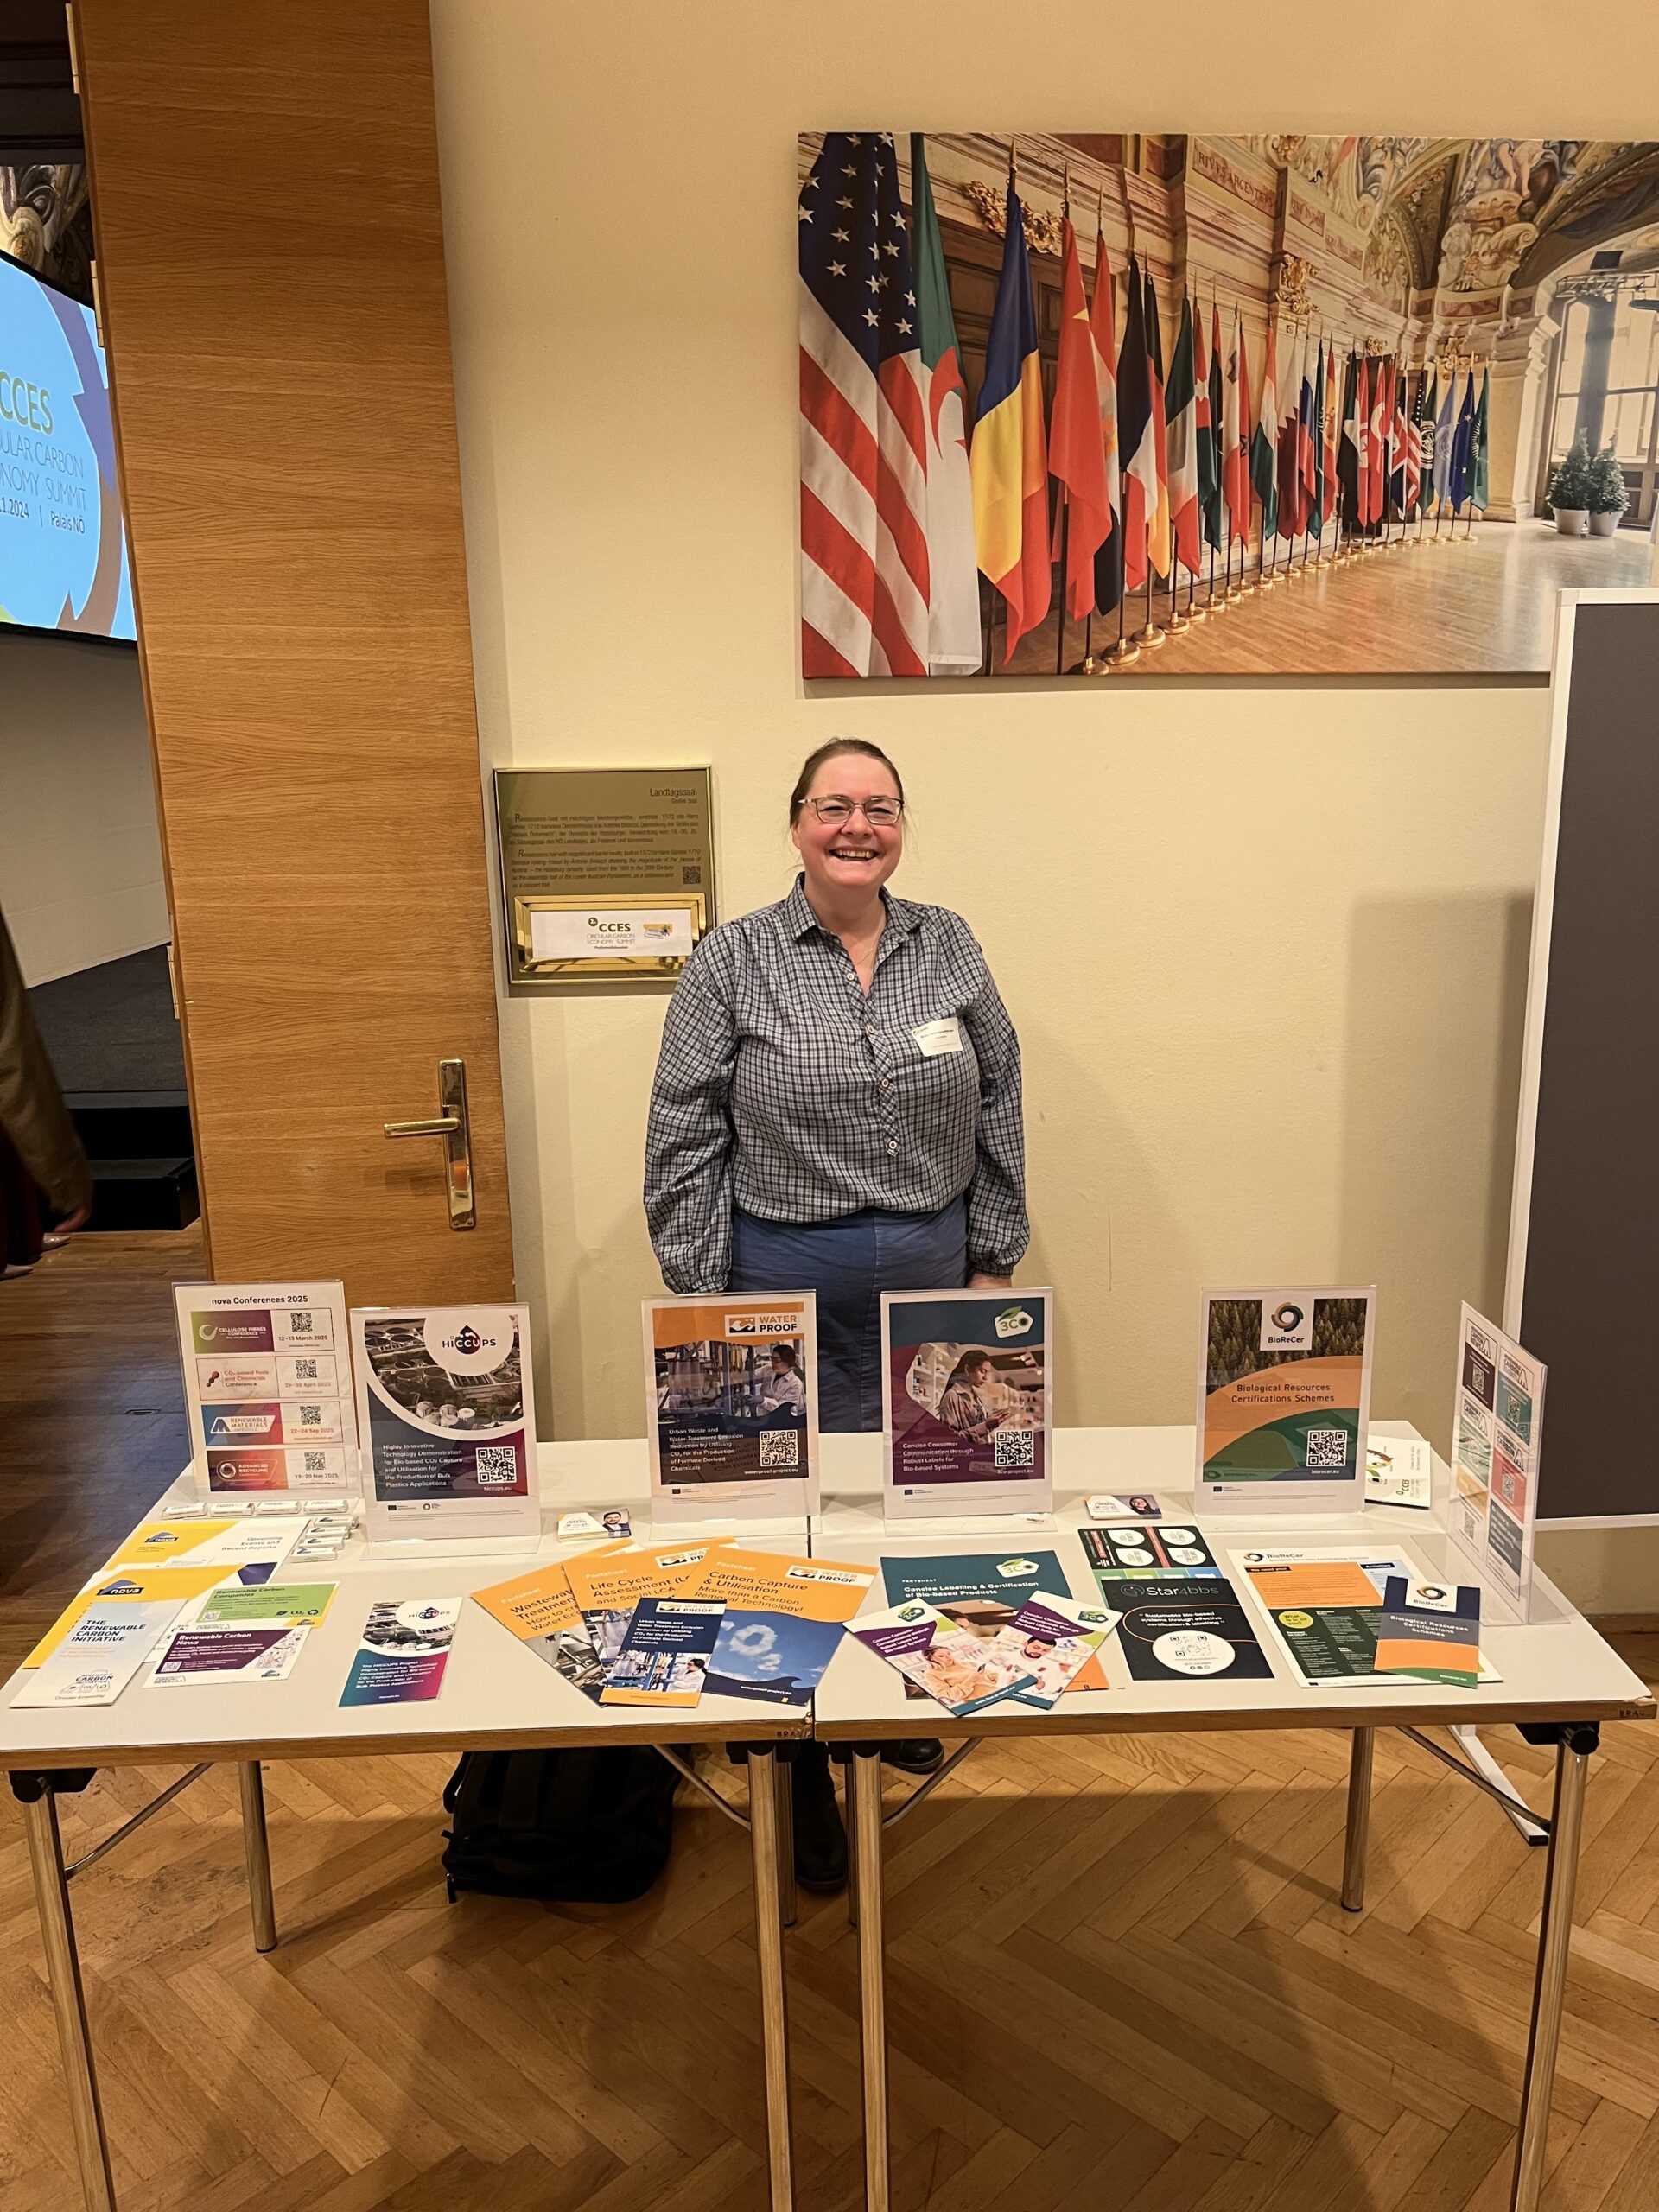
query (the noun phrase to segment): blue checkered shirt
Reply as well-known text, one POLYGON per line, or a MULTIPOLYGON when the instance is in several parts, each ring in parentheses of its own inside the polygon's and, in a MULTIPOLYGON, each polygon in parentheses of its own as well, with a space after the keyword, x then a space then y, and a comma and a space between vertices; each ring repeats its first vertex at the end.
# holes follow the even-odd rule
POLYGON ((966 1191, 968 1256, 972 1270, 1007 1274, 1025 1253, 1030 1236, 1025 1198, 1020 1064, 1018 1039, 972 932, 956 913, 883 894, 887 914, 868 998, 842 944, 817 924, 799 877, 787 899, 715 928, 693 951, 669 1006, 652 1096, 646 1146, 645 1198, 649 1229, 665 1282, 675 1294, 723 1290, 728 1279, 733 1206, 770 1221, 817 1224, 868 1208, 932 1212, 966 1191), (962 1050, 925 1055, 913 1031, 955 1016, 962 1050))

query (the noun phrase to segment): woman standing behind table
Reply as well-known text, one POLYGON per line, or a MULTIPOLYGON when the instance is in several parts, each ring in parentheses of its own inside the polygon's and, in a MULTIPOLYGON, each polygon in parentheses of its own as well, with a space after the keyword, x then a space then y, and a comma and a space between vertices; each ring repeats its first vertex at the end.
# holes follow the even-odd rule
MULTIPOLYGON (((881 1426, 880 1294, 887 1290, 1006 1287, 1027 1244, 1019 1042, 970 929, 954 912, 891 897, 884 887, 903 856, 905 794, 896 769, 877 746, 842 738, 819 747, 805 762, 790 799, 790 834, 803 868, 786 899, 715 929, 694 950, 670 1004, 652 1093, 646 1152, 645 1208, 654 1249, 671 1293, 816 1291, 822 1428, 876 1431, 881 1426)), ((798 1874, 809 1885, 836 1887, 845 1876, 845 1843, 822 1749, 793 1764, 798 1874)), ((896 1745, 896 1763, 920 1771, 938 1763, 937 1743, 896 1745)))

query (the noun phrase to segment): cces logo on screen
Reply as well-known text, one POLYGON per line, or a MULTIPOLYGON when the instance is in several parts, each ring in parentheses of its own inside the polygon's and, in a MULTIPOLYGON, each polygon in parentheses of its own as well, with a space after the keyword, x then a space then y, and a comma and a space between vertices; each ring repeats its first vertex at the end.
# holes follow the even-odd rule
POLYGON ((54 427, 48 390, 11 373, 0 363, 0 418, 23 427, 50 435, 54 427))

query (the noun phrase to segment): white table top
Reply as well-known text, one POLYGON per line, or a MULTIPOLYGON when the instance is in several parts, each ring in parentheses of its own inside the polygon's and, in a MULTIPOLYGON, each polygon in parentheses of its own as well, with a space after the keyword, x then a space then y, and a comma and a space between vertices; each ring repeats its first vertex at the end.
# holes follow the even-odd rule
MULTIPOLYGON (((881 1525, 880 1438, 829 1437, 824 1459, 834 1492, 814 1536, 815 1552, 861 1562, 885 1556, 1055 1551, 1074 1596, 1094 1599, 1097 1588, 1076 1530, 1088 1520, 1082 1502, 1089 1492, 1154 1493, 1169 1520, 1198 1527, 1245 1606, 1274 1672, 1271 1681, 1135 1682, 1112 1637, 1102 1649, 1111 1691, 1067 1694, 1048 1714, 1008 1701, 957 1719, 931 1700, 907 1700, 899 1672, 853 1638, 844 1638, 814 1699, 814 1735, 832 1740, 1084 1732, 1198 1732, 1222 1729, 1382 1726, 1653 1718, 1656 1707, 1646 1687, 1544 1576, 1535 1576, 1532 1622, 1506 1625, 1494 1604, 1483 1607, 1482 1653, 1504 1679, 1469 1692, 1430 1684, 1301 1682, 1246 1578, 1230 1570, 1228 1552, 1249 1548, 1402 1545, 1429 1573, 1466 1583, 1478 1579, 1469 1560, 1452 1548, 1442 1522, 1449 1472, 1437 1457, 1433 1510, 1370 1506, 1351 1516, 1294 1519, 1284 1515, 1192 1513, 1195 1433, 1191 1427, 1058 1431, 1055 1435, 1055 1509, 1051 1527, 997 1521, 995 1534, 975 1535, 963 1520, 925 1533, 881 1525)), ((1407 1437, 1417 1433, 1408 1423, 1375 1421, 1372 1431, 1407 1437)), ((865 1610, 889 1604, 878 1582, 865 1610)))
MULTIPOLYGON (((12 1708, 8 1702, 19 1677, 0 1688, 0 1770, 540 1747, 552 1745, 762 1741, 806 1734, 810 1709, 706 1694, 690 1710, 598 1706, 476 1605, 462 1605, 439 1696, 429 1702, 344 1707, 338 1703, 370 1605, 377 1599, 454 1597, 520 1576, 543 1560, 582 1555, 594 1546, 558 1542, 550 1533, 559 1510, 615 1504, 642 1508, 649 1499, 648 1463, 643 1438, 540 1445, 537 1457, 545 1530, 538 1551, 513 1557, 449 1557, 421 1563, 366 1558, 360 1531, 333 1562, 289 1559, 274 1573, 272 1583, 337 1582, 337 1595, 286 1681, 152 1688, 147 1665, 109 1707, 47 1710, 12 1708)), ((747 1539, 757 1548, 805 1553, 805 1525, 747 1539)), ((194 1497, 194 1489, 183 1475, 163 1497, 194 1497)), ((651 1541, 635 1512, 635 1535, 651 1541)))
MULTIPOLYGON (((1068 1695, 1052 1714, 1007 1703, 955 1721, 931 1700, 906 1701, 898 1673, 852 1639, 843 1639, 811 1709, 706 1694, 692 1710, 597 1707, 477 1605, 463 1605, 440 1696, 423 1704, 342 1707, 337 1703, 370 1604, 378 1599, 458 1596, 589 1548, 544 1536, 537 1553, 510 1559, 448 1558, 420 1563, 367 1558, 359 1535, 331 1563, 289 1560, 272 1580, 339 1583, 334 1603, 286 1681, 151 1689, 147 1667, 110 1707, 53 1711, 10 1708, 11 1683, 0 1689, 0 1770, 534 1747, 556 1744, 760 1741, 814 1733, 830 1738, 1379 1725, 1654 1717, 1656 1705, 1643 1685, 1545 1578, 1537 1578, 1534 1623, 1524 1628, 1483 1621, 1483 1650, 1505 1679, 1473 1693, 1428 1686, 1362 1688, 1300 1684, 1247 1586, 1241 1590, 1275 1675, 1259 1682, 1132 1683, 1110 1641, 1104 1649, 1113 1691, 1068 1695)), ((1154 1491, 1172 1519, 1190 1519, 1194 1432, 1191 1427, 1060 1431, 1055 1434, 1056 1507, 1052 1527, 1002 1521, 977 1535, 969 1522, 887 1532, 880 1513, 880 1439, 839 1434, 824 1438, 825 1505, 810 1540, 816 1554, 868 1561, 887 1555, 1054 1549, 1077 1596, 1096 1594, 1077 1531, 1088 1491, 1154 1491)), ((1437 1459, 1435 1512, 1374 1507, 1344 1519, 1227 1518, 1207 1512, 1196 1522, 1224 1568, 1228 1550, 1254 1545, 1402 1542, 1429 1572, 1470 1580, 1472 1570, 1449 1548, 1440 1520, 1447 1471, 1437 1459)), ((643 1439, 541 1445, 538 1460, 546 1529, 560 1510, 621 1503, 635 1510, 635 1538, 647 1541, 648 1465, 643 1439)), ((766 1550, 805 1551, 806 1530, 777 1526, 739 1539, 766 1550)), ((1378 1430, 1410 1436, 1407 1424, 1373 1423, 1378 1430)), ((868 1609, 887 1603, 878 1580, 868 1609)), ((194 1495, 182 1476, 168 1495, 194 1495)))

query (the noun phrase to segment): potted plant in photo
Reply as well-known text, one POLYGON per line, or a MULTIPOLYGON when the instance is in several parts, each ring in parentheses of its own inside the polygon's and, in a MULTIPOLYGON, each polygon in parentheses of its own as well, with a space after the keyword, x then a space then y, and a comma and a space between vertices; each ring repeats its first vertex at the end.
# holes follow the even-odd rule
POLYGON ((1548 495, 1559 534, 1579 537, 1586 533, 1590 511, 1592 463, 1585 431, 1580 430, 1553 474, 1548 495))
POLYGON ((1589 527, 1592 536, 1613 537, 1630 499, 1622 467, 1611 443, 1596 454, 1591 463, 1589 484, 1589 527))

